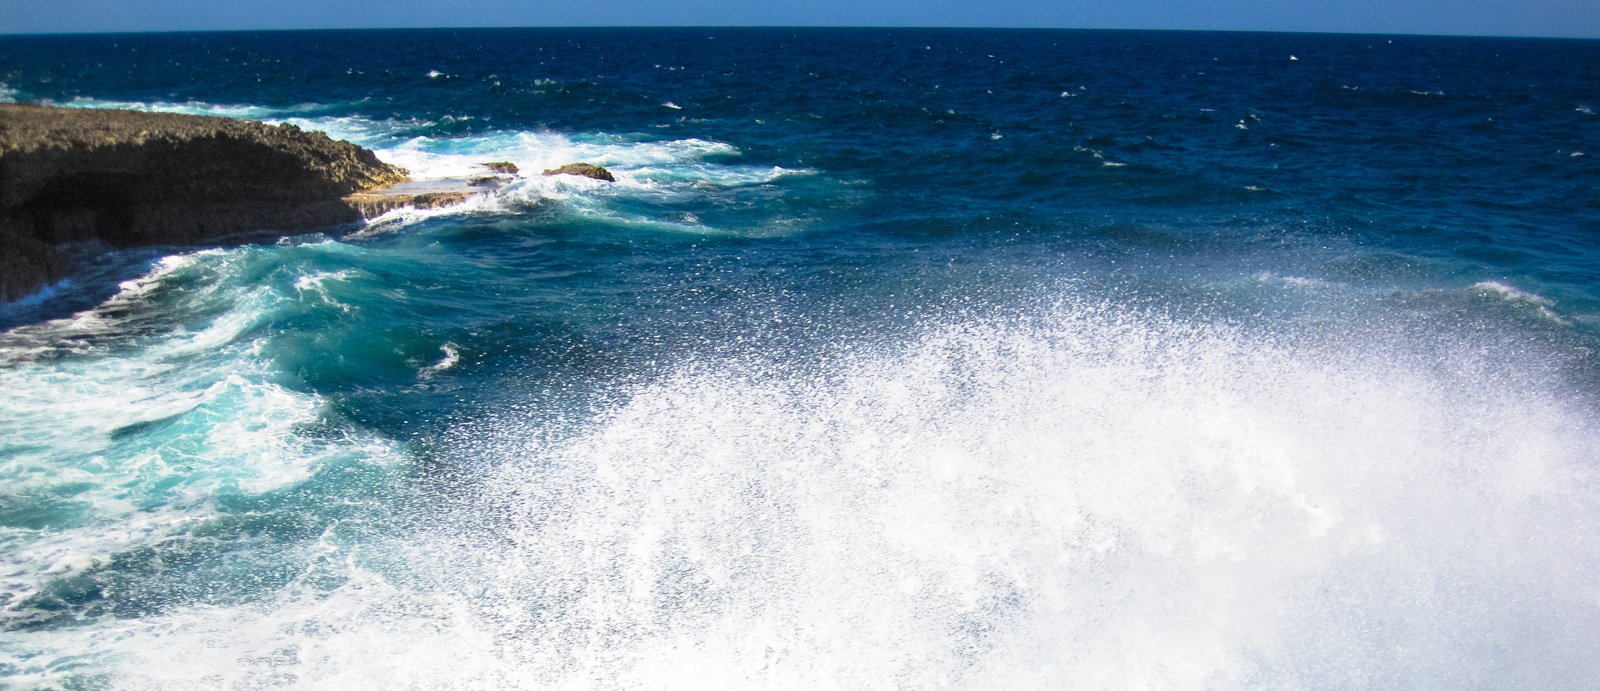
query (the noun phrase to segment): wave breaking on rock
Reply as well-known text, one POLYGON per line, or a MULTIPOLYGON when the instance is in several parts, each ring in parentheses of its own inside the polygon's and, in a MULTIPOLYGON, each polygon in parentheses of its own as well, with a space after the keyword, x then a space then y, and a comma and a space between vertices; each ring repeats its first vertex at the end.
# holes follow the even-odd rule
MULTIPOLYGON (((357 223, 399 206, 439 201, 404 192, 389 200, 386 190, 409 180, 407 170, 381 161, 371 150, 288 124, 278 125, 209 116, 115 110, 92 110, 0 103, 0 302, 19 299, 73 270, 57 249, 61 244, 96 241, 115 247, 212 244, 247 241, 269 234, 311 230, 357 223)), ((464 191, 443 201, 464 201, 464 191)))

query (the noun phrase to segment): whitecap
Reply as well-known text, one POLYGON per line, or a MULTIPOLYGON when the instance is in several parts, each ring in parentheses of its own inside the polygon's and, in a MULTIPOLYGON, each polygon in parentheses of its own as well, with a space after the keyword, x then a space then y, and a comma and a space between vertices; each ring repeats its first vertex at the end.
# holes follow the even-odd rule
POLYGON ((419 370, 418 379, 425 381, 430 379, 439 372, 453 368, 460 362, 460 355, 459 348, 455 343, 447 342, 440 346, 443 357, 438 361, 419 370))
POLYGON ((1541 317, 1560 323, 1566 323, 1554 310, 1555 301, 1540 295, 1522 290, 1498 281, 1482 281, 1471 285, 1469 289, 1482 296, 1497 298, 1506 302, 1531 306, 1541 317))
POLYGON ((1259 282, 1268 283, 1280 283, 1286 285, 1305 288, 1318 287, 1324 287, 1330 285, 1327 281, 1314 278, 1279 274, 1265 271, 1254 274, 1254 279, 1259 282))
POLYGON ((1554 301, 1539 295, 1521 290, 1501 282, 1495 281, 1482 281, 1471 285, 1472 289, 1487 295, 1493 295, 1510 302, 1522 302, 1547 307, 1554 306, 1554 301))
POLYGON ((258 120, 265 120, 326 109, 324 104, 309 103, 283 108, 279 108, 245 104, 218 104, 199 101, 173 102, 157 101, 153 102, 110 100, 87 97, 75 97, 65 102, 56 104, 64 107, 94 109, 130 110, 148 112, 158 112, 258 120))
POLYGON ((346 269, 335 271, 314 272, 303 274, 296 279, 293 285, 294 289, 301 294, 310 293, 315 295, 325 303, 338 308, 342 311, 352 311, 352 307, 336 300, 330 293, 327 286, 328 282, 341 282, 349 280, 354 274, 353 270, 346 269))

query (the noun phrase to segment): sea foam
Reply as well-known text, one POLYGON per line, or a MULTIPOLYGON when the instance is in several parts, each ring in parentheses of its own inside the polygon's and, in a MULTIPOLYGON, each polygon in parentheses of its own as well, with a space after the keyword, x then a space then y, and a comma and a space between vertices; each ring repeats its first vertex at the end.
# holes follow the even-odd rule
POLYGON ((0 335, 0 424, 0 476, 8 490, 8 511, 50 517, 10 525, 0 533, 0 546, 11 561, 0 577, 0 626, 50 616, 61 607, 45 589, 71 588, 72 578, 143 550, 160 551, 190 539, 188 531, 217 517, 215 502, 226 497, 258 496, 298 484, 326 465, 350 462, 384 464, 398 456, 392 442, 354 431, 307 431, 325 428, 327 402, 318 395, 286 387, 253 336, 265 322, 330 299, 319 285, 335 277, 324 274, 300 276, 294 287, 313 287, 304 296, 251 281, 252 248, 211 250, 163 258, 146 276, 124 282, 119 292, 99 307, 71 317, 20 327, 0 335))
POLYGON ((1600 564, 1593 408, 1569 397, 1560 381, 1518 371, 1484 349, 1417 346, 1400 338, 1334 342, 1268 336, 1093 304, 1061 304, 1023 313, 932 322, 898 344, 844 351, 821 367, 791 365, 772 351, 690 361, 597 403, 587 422, 566 430, 514 412, 460 426, 444 445, 484 478, 416 535, 368 545, 406 563, 385 573, 354 559, 332 565, 342 584, 317 596, 293 586, 267 607, 199 609, 51 634, 128 658, 119 677, 127 686, 177 688, 275 679, 306 686, 349 685, 715 688, 1036 688, 1057 686, 1187 688, 1424 686, 1449 679, 1472 685, 1579 688, 1600 682, 1584 646, 1600 631, 1593 572, 1600 564))
POLYGON ((675 202, 702 196, 709 190, 765 185, 787 177, 816 175, 812 169, 739 164, 740 150, 731 144, 697 138, 663 139, 600 132, 570 133, 539 130, 493 130, 476 134, 445 136, 430 134, 439 123, 422 120, 395 120, 331 114, 339 108, 314 102, 285 107, 198 102, 138 102, 77 97, 60 105, 71 107, 139 110, 260 120, 270 124, 290 124, 372 149, 383 161, 404 167, 417 180, 447 179, 468 180, 486 175, 485 161, 510 161, 520 168, 523 176, 489 194, 476 197, 467 203, 427 210, 399 209, 379 217, 364 235, 386 232, 429 219, 459 214, 524 212, 526 204, 547 200, 565 201, 573 212, 609 223, 674 232, 747 234, 744 230, 716 228, 614 209, 606 197, 620 196, 646 203, 675 202), (542 176, 540 172, 580 161, 608 167, 617 180, 609 184, 577 176, 542 176))

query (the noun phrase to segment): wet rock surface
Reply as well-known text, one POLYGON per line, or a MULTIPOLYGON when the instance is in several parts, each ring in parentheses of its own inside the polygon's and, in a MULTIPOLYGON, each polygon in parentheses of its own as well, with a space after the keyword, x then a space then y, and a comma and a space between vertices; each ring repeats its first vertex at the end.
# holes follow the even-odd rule
POLYGON ((580 162, 563 165, 557 168, 543 171, 543 175, 547 176, 560 175, 576 175, 615 183, 615 178, 612 173, 603 167, 587 163, 580 162))

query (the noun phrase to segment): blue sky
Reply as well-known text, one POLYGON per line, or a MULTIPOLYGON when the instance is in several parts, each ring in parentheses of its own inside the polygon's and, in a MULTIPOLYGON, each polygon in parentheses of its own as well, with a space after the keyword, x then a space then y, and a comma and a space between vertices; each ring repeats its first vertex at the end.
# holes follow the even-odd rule
POLYGON ((0 0, 0 33, 469 26, 776 25, 915 26, 987 26, 1103 28, 1212 29, 1600 37, 1600 0, 767 0, 620 0, 545 2, 513 0, 0 0))

